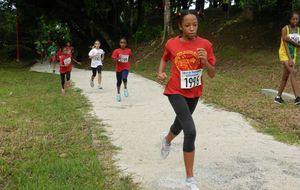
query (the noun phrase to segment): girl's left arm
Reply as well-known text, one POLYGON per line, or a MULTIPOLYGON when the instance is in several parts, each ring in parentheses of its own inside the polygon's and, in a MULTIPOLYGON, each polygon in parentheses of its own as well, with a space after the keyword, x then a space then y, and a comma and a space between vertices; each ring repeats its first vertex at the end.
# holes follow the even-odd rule
POLYGON ((214 65, 210 64, 208 60, 208 55, 207 51, 203 48, 199 48, 198 51, 198 55, 201 61, 207 69, 208 74, 210 78, 213 78, 214 77, 216 73, 216 69, 214 65))
POLYGON ((138 64, 135 58, 132 53, 131 51, 131 55, 130 55, 133 60, 133 61, 135 65, 136 68, 138 66, 138 64))
POLYGON ((103 62, 104 58, 104 55, 105 57, 104 53, 102 54, 101 55, 101 59, 103 62))
POLYGON ((81 63, 77 61, 77 60, 72 57, 72 59, 76 64, 81 65, 81 63))

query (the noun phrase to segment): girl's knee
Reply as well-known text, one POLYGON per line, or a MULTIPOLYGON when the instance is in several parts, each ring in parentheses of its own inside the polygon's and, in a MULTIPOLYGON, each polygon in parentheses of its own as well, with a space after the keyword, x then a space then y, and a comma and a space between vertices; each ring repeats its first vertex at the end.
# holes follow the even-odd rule
POLYGON ((297 76, 297 72, 296 69, 294 69, 291 71, 291 75, 295 77, 297 76))
POLYGON ((192 130, 187 131, 189 132, 185 132, 184 137, 184 142, 183 151, 186 152, 190 152, 194 151, 195 147, 194 143, 195 145, 196 134, 196 130, 194 129, 192 130))

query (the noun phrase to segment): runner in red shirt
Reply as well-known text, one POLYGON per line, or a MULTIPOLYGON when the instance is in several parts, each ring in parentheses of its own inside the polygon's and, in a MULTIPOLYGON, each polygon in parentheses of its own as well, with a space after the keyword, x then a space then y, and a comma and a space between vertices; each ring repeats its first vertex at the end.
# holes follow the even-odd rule
POLYGON ((171 39, 166 43, 165 48, 158 71, 158 81, 163 82, 167 77, 165 70, 167 61, 171 61, 171 76, 166 86, 164 93, 168 98, 176 114, 175 120, 168 133, 162 133, 161 138, 162 142, 161 155, 164 160, 170 152, 171 142, 183 129, 184 137, 183 148, 186 173, 186 185, 191 189, 196 190, 198 189, 196 180, 193 177, 194 152, 195 148, 194 144, 196 136, 196 130, 192 115, 192 114, 196 107, 199 97, 202 96, 203 86, 202 74, 204 69, 207 70, 209 76, 214 78, 215 72, 215 64, 216 60, 213 51, 212 44, 207 40, 197 36, 198 20, 196 15, 187 10, 181 11, 179 22, 179 28, 181 32, 181 35, 171 39))
POLYGON ((74 49, 72 45, 71 47, 71 42, 68 41, 66 44, 65 49, 66 47, 67 53, 67 54, 71 56, 72 61, 73 61, 79 65, 81 65, 81 63, 76 60, 73 55, 74 51, 74 49))
POLYGON ((70 85, 71 74, 72 68, 72 58, 68 51, 69 50, 65 47, 59 57, 60 71, 61 81, 61 85, 62 87, 61 92, 64 97, 65 94, 65 87, 69 87, 70 85))
POLYGON ((125 38, 121 38, 120 41, 120 48, 114 50, 112 54, 112 58, 113 60, 116 64, 116 68, 117 88, 117 94, 116 99, 119 103, 121 101, 120 88, 123 80, 124 86, 124 96, 127 97, 128 97, 127 80, 130 68, 130 64, 129 59, 132 58, 135 63, 136 67, 137 65, 136 61, 135 59, 130 48, 127 47, 127 41, 125 38))

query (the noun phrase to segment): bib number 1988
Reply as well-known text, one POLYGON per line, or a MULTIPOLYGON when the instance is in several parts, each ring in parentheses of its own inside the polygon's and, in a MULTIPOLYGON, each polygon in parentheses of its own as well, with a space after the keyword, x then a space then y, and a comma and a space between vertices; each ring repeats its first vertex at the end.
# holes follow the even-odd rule
POLYGON ((181 88, 184 89, 190 89, 197 86, 200 86, 201 84, 202 69, 198 69, 200 70, 181 71, 180 70, 181 78, 181 88))

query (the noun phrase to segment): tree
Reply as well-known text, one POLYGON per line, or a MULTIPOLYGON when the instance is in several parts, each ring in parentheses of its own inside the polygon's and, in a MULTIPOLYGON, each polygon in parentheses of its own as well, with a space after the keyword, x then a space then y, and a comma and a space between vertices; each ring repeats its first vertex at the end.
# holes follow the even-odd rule
POLYGON ((170 2, 170 1, 171 0, 165 0, 164 5, 164 30, 161 44, 163 44, 167 35, 173 34, 173 32, 171 20, 170 2))

